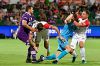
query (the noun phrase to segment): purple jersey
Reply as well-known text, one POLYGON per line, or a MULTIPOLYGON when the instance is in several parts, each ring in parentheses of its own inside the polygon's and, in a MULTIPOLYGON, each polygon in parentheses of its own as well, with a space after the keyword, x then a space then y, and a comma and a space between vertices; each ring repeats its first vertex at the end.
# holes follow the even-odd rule
POLYGON ((27 41, 28 43, 29 35, 30 30, 23 26, 22 24, 22 20, 23 20, 27 21, 27 25, 28 24, 33 21, 34 21, 34 17, 32 16, 27 12, 23 14, 21 18, 20 27, 17 35, 19 39, 26 43, 27 41))

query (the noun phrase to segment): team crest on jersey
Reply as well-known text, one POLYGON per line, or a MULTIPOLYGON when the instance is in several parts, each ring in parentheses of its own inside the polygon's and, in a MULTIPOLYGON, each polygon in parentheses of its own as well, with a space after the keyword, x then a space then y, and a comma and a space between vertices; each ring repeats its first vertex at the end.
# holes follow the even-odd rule
POLYGON ((32 21, 32 18, 29 18, 29 21, 32 21))

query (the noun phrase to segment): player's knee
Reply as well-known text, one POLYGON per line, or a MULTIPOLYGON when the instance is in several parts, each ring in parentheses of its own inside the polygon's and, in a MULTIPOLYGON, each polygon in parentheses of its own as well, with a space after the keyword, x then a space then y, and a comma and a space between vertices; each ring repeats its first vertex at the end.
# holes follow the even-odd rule
POLYGON ((71 50, 72 50, 70 46, 66 46, 65 49, 69 51, 67 52, 71 52, 71 50))
POLYGON ((45 49, 48 49, 49 47, 48 41, 44 41, 44 45, 45 49))
POLYGON ((84 43, 82 41, 79 43, 79 47, 82 48, 84 47, 84 43))
POLYGON ((84 44, 80 44, 79 47, 82 48, 84 47, 84 44))
POLYGON ((74 50, 72 48, 69 53, 72 55, 74 50))

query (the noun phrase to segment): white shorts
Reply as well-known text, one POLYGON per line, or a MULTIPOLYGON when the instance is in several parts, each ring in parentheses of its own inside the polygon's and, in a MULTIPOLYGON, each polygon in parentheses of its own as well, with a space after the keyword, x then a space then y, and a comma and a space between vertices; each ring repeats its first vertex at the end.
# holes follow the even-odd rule
POLYGON ((42 38, 44 41, 49 41, 49 36, 48 29, 43 29, 42 31, 38 32, 36 32, 35 41, 38 45, 39 44, 42 38))
POLYGON ((70 46, 72 49, 75 49, 77 44, 79 44, 80 41, 84 42, 85 44, 86 36, 87 35, 81 34, 82 35, 74 34, 72 38, 72 40, 70 46))

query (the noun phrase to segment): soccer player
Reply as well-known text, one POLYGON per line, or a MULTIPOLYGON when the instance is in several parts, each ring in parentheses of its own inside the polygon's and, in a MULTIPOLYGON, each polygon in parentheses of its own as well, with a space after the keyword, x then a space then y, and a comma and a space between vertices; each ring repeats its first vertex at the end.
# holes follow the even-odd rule
MULTIPOLYGON (((90 21, 88 20, 89 12, 86 10, 84 10, 81 15, 80 17, 78 14, 78 18, 79 22, 75 21, 74 22, 74 23, 78 28, 76 31, 75 30, 72 38, 72 41, 70 45, 72 49, 75 49, 78 42, 80 48, 80 52, 82 60, 83 65, 85 62, 86 64, 85 53, 85 48, 84 44, 85 46, 86 35, 86 31, 90 24, 90 21)), ((74 50, 74 54, 73 57, 72 62, 75 62, 76 57, 76 53, 74 50)))
POLYGON ((72 52, 73 48, 72 50, 71 48, 68 44, 68 40, 70 36, 73 32, 74 26, 72 22, 68 23, 70 22, 68 22, 71 18, 72 20, 73 14, 72 14, 68 16, 65 21, 65 24, 61 33, 59 34, 62 36, 63 40, 60 39, 62 38, 58 38, 58 48, 56 54, 53 54, 49 56, 45 57, 42 55, 41 55, 39 60, 38 61, 40 62, 44 60, 51 60, 56 59, 52 62, 55 64, 62 58, 67 54, 70 52, 72 52))
POLYGON ((28 47, 28 52, 27 56, 26 63, 31 63, 31 54, 32 56, 32 62, 36 62, 36 53, 37 49, 34 42, 32 40, 33 36, 32 38, 32 32, 35 32, 36 30, 36 29, 31 27, 29 24, 30 22, 34 21, 34 19, 32 15, 33 11, 33 7, 29 5, 26 7, 26 12, 22 15, 21 19, 20 26, 19 30, 17 34, 18 39, 19 39, 25 43, 26 45, 30 45, 29 49, 28 47))
POLYGON ((47 50, 47 57, 49 54, 49 50, 50 52, 49 45, 49 34, 48 36, 49 32, 48 34, 48 29, 53 29, 58 33, 58 37, 59 35, 61 38, 60 33, 57 27, 49 24, 48 23, 44 21, 39 21, 41 22, 37 22, 33 24, 34 29, 36 26, 38 30, 36 33, 35 44, 36 42, 36 47, 39 48, 39 44, 42 38, 43 40, 44 38, 44 46, 47 50))
MULTIPOLYGON (((36 38, 35 38, 35 42, 37 47, 39 48, 39 44, 41 41, 42 38, 44 40, 44 47, 47 51, 46 52, 47 53, 47 57, 50 54, 50 45, 49 45, 49 33, 48 33, 49 31, 48 31, 48 28, 52 28, 53 27, 55 28, 54 26, 49 25, 48 23, 45 22, 45 21, 41 21, 41 22, 44 26, 43 30, 36 32, 36 38), (44 23, 44 24, 43 23, 44 23), (50 26, 50 27, 49 27, 50 26)), ((60 33, 59 34, 60 34, 60 33)))

